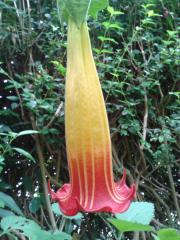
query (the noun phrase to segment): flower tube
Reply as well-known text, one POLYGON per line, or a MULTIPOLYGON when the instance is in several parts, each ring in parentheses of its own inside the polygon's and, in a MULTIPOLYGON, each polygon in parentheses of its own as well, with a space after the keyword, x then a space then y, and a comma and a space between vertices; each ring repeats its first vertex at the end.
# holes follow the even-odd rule
POLYGON ((126 175, 125 170, 122 180, 114 184, 113 176, 111 146, 110 134, 105 104, 98 76, 93 57, 91 47, 87 24, 85 21, 79 28, 74 22, 70 20, 68 26, 67 64, 66 88, 65 95, 65 122, 66 144, 70 178, 70 183, 66 184, 55 193, 49 187, 52 199, 58 201, 61 211, 66 215, 75 215, 78 211, 95 212, 123 212, 128 208, 135 194, 135 186, 128 187, 125 182, 126 175))

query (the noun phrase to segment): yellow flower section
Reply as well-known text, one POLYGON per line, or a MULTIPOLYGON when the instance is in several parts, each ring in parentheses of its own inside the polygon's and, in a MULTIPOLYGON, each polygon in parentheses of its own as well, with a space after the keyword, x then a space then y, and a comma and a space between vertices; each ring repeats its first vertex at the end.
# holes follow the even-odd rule
POLYGON ((71 150, 72 153, 77 153, 81 150, 90 150, 92 143, 96 148, 98 152, 102 147, 106 147, 103 142, 110 143, 109 134, 109 128, 106 113, 104 101, 99 80, 93 58, 90 43, 88 31, 86 23, 85 23, 79 28, 72 22, 70 21, 68 31, 68 55, 66 87, 66 95, 65 104, 66 102, 65 110, 66 108, 65 117, 66 135, 67 151, 71 150))
MULTIPOLYGON (((107 148, 109 148, 108 153, 108 158, 111 158, 110 137, 109 129, 105 106, 104 100, 97 72, 92 54, 92 53, 87 25, 85 22, 79 29, 73 22, 70 21, 68 31, 68 53, 67 60, 68 58, 67 69, 65 109, 66 143, 69 165, 71 173, 73 172, 72 167, 77 168, 77 175, 70 174, 71 176, 71 184, 73 184, 73 178, 79 177, 80 191, 83 192, 82 188, 85 187, 85 207, 87 204, 87 200, 89 195, 94 193, 95 189, 95 168, 99 166, 102 170, 101 173, 103 176, 103 168, 105 172, 106 162, 107 148), (93 176, 90 179, 87 175, 87 171, 91 171, 93 176), (91 193, 88 192, 89 184, 93 188, 91 193), (82 166, 83 164, 84 178, 82 175, 82 166), (93 182, 87 181, 91 179, 93 182), (82 181, 85 186, 82 186, 82 181), (88 152, 89 157, 86 156, 88 152), (78 156, 76 157, 70 157, 72 156, 78 156)), ((112 181, 106 185, 113 185, 113 180, 112 176, 108 179, 112 181)), ((112 172, 112 166, 108 166, 110 167, 109 171, 112 172)), ((107 160, 111 164, 111 159, 107 160)), ((103 181, 108 181, 105 177, 103 181)), ((84 198, 81 195, 80 200, 84 198)))

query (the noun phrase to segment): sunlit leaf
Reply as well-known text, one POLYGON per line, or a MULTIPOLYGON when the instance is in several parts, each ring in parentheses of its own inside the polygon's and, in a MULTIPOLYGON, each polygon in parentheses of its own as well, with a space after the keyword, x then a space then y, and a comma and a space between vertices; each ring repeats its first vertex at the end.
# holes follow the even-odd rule
POLYGON ((150 223, 150 222, 154 216, 154 206, 152 203, 144 202, 132 202, 129 208, 126 212, 120 214, 116 214, 116 217, 121 220, 131 221, 132 222, 136 223, 145 224, 145 225, 150 223))
POLYGON ((90 15, 94 18, 97 18, 98 11, 102 10, 103 9, 108 6, 108 0, 65 0, 58 0, 60 17, 62 22, 66 21, 67 23, 69 17, 79 26, 86 20, 88 15, 90 15))
POLYGON ((139 231, 153 231, 153 228, 152 227, 148 225, 144 225, 139 223, 130 222, 130 221, 121 220, 113 218, 109 218, 108 220, 121 232, 139 231))
POLYGON ((89 11, 89 15, 96 19, 97 17, 98 12, 104 9, 108 6, 109 2, 108 0, 92 0, 91 3, 89 11))
POLYGON ((158 236, 160 240, 180 240, 180 231, 179 233, 176 229, 168 228, 166 229, 162 229, 158 231, 158 236))
POLYGON ((25 135, 29 135, 36 134, 39 132, 35 130, 26 130, 19 132, 17 135, 17 137, 25 135))

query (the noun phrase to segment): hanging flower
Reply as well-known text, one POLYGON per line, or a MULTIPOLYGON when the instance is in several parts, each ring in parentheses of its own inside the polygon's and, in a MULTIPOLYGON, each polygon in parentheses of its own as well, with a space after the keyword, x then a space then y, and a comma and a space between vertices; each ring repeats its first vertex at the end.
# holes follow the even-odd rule
POLYGON ((66 184, 55 193, 49 188, 51 194, 52 200, 58 201, 61 211, 66 215, 75 215, 78 211, 95 212, 123 212, 128 208, 135 194, 135 187, 133 184, 130 189, 125 183, 126 175, 125 170, 121 181, 114 183, 112 166, 111 145, 110 135, 106 110, 102 92, 92 53, 87 24, 83 23, 79 28, 73 21, 69 21, 68 29, 67 64, 66 92, 65 95, 65 121, 66 141, 67 155, 69 167, 70 179, 70 183, 66 184))

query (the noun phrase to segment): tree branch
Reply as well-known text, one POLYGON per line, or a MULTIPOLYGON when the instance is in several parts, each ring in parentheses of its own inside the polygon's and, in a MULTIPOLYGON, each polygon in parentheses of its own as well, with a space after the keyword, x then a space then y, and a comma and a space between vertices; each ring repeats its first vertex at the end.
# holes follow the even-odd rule
POLYGON ((169 180, 171 188, 172 194, 172 195, 174 202, 177 213, 177 215, 180 221, 180 208, 178 202, 178 200, 176 194, 175 186, 172 174, 171 167, 168 165, 167 167, 169 180))
MULTIPOLYGON (((49 197, 48 189, 46 179, 46 175, 44 163, 44 158, 40 142, 39 136, 37 135, 35 136, 36 148, 37 154, 39 161, 40 168, 42 177, 43 190, 44 190, 46 206, 47 206, 47 210, 50 220, 52 227, 53 230, 56 230, 57 228, 53 212, 52 211, 50 202, 49 197)), ((33 129, 36 130, 38 130, 37 129, 34 117, 35 116, 31 115, 31 120, 33 129)))

